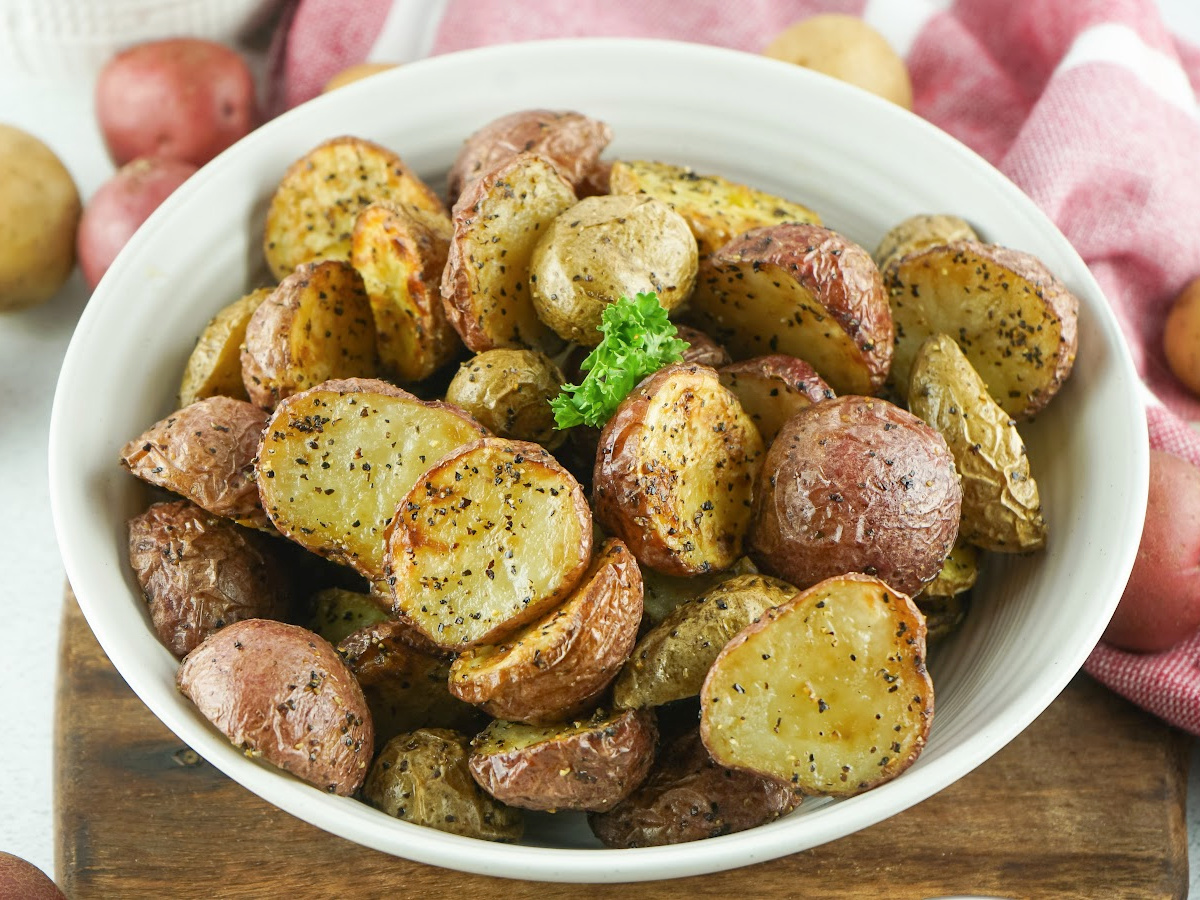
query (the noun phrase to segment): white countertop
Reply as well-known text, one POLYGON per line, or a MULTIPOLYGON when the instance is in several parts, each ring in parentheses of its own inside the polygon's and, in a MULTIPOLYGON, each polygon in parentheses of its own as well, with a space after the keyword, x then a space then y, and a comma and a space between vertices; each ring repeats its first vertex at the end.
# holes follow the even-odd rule
MULTIPOLYGON (((57 373, 77 319, 88 297, 77 272, 59 295, 35 310, 0 316, 0 391, 8 415, 0 429, 0 538, 8 581, 4 593, 5 626, 0 629, 0 661, 6 676, 0 689, 0 751, 7 773, 0 781, 0 850, 19 855, 52 874, 54 863, 54 827, 52 809, 53 710, 64 575, 55 540, 49 504, 46 453, 50 412, 57 373)), ((40 137, 63 159, 86 198, 112 173, 93 118, 90 87, 2 75, 0 69, 0 122, 16 125, 40 137)), ((1200 742, 1194 742, 1188 794, 1188 819, 1192 896, 1200 898, 1200 742)), ((1194 0, 1159 0, 1171 29, 1200 45, 1200 4, 1194 0)))

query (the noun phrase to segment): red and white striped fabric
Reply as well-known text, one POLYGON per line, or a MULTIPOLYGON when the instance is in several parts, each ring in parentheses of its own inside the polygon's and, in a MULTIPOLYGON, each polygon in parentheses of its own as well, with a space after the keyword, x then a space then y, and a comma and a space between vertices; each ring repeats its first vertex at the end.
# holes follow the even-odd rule
MULTIPOLYGON (((1119 317, 1146 385, 1157 400, 1149 412, 1151 444, 1200 463, 1200 437, 1185 423, 1200 420, 1200 405, 1168 373, 1160 349, 1164 317, 1174 295, 1200 271, 1200 125, 1196 99, 1200 86, 1200 49, 1180 42, 1165 29, 1154 0, 691 0, 573 0, 299 0, 277 46, 277 93, 284 107, 313 97, 328 78, 348 65, 368 60, 400 62, 487 44, 570 36, 642 36, 689 40, 758 52, 787 24, 820 11, 861 15, 885 35, 907 60, 914 84, 914 111, 975 149, 1025 190, 1060 227, 1094 272, 1119 317)), ((1200 735, 1200 634, 1164 654, 1139 657, 1100 643, 1085 666, 1093 676, 1170 723, 1200 735)))

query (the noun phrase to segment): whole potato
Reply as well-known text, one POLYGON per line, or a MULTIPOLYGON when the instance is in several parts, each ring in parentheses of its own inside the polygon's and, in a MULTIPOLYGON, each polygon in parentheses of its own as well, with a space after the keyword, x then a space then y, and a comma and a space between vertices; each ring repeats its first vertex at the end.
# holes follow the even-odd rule
POLYGON ((0 898, 21 898, 21 900, 66 900, 65 896, 49 877, 33 864, 8 852, 0 852, 0 898))
POLYGON ((1200 470, 1187 461, 1165 452, 1151 450, 1149 492, 1145 522, 1135 563, 1120 603, 1103 637, 1106 641, 1123 649, 1144 652, 1157 652, 1166 650, 1195 633, 1200 626, 1200 470))
POLYGON ((79 261, 86 283, 94 289, 120 251, 140 226, 160 204, 197 169, 189 163, 157 158, 137 159, 118 170, 112 178, 99 188, 89 201, 80 220, 76 240, 79 261))
POLYGON ((97 117, 106 145, 114 161, 120 166, 136 158, 152 156, 203 165, 254 128, 259 123, 254 78, 242 57, 227 47, 209 40, 177 38, 144 43, 122 52, 107 63, 98 76, 95 98, 97 117))
POLYGON ((1200 277, 1188 284, 1175 300, 1165 322, 1163 338, 1163 348, 1168 366, 1177 379, 1193 393, 1200 396, 1200 277))
POLYGON ((0 124, 0 312, 31 307, 51 297, 71 274, 75 260, 75 233, 81 210, 79 195, 71 176, 56 155, 41 141, 20 129, 0 124))
POLYGON ((502 437, 538 442, 552 451, 565 441, 567 432, 556 428, 550 401, 557 396, 565 380, 562 372, 550 357, 541 352, 523 349, 500 348, 481 352, 462 365, 448 386, 445 399, 469 413, 492 432, 502 437))

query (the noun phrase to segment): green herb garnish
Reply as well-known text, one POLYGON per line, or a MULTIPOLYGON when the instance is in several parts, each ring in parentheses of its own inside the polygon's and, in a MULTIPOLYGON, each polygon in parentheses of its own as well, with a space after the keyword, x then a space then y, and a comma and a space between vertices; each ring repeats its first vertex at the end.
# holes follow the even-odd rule
POLYGON ((637 294, 633 300, 623 296, 603 310, 600 330, 604 335, 600 343, 580 365, 587 374, 580 385, 563 385, 561 394, 550 402, 558 428, 563 429, 582 424, 600 427, 614 414, 619 404, 643 378, 672 363, 679 362, 688 343, 676 337, 677 331, 654 292, 637 294))

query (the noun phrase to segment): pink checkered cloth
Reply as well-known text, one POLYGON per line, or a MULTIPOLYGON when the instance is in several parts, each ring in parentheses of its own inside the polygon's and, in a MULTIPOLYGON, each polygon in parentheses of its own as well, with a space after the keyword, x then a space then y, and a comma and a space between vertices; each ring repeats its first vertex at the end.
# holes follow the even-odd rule
MULTIPOLYGON (((277 98, 286 107, 313 97, 328 78, 344 67, 368 59, 398 62, 487 44, 570 36, 640 36, 688 40, 759 52, 784 26, 820 11, 859 14, 882 31, 905 56, 912 74, 915 112, 975 149, 1029 194, 1073 243, 1102 286, 1124 329, 1143 380, 1163 405, 1150 407, 1150 444, 1200 464, 1200 439, 1186 422, 1200 420, 1200 405, 1168 373, 1160 348, 1164 318, 1172 298, 1200 271, 1200 128, 1196 97, 1200 89, 1200 51, 1169 34, 1153 0, 670 0, 298 0, 276 45, 277 98)), ((1107 686, 1174 725, 1200 735, 1200 639, 1200 633, 1165 654, 1133 655, 1100 643, 1084 668, 1107 686)))

